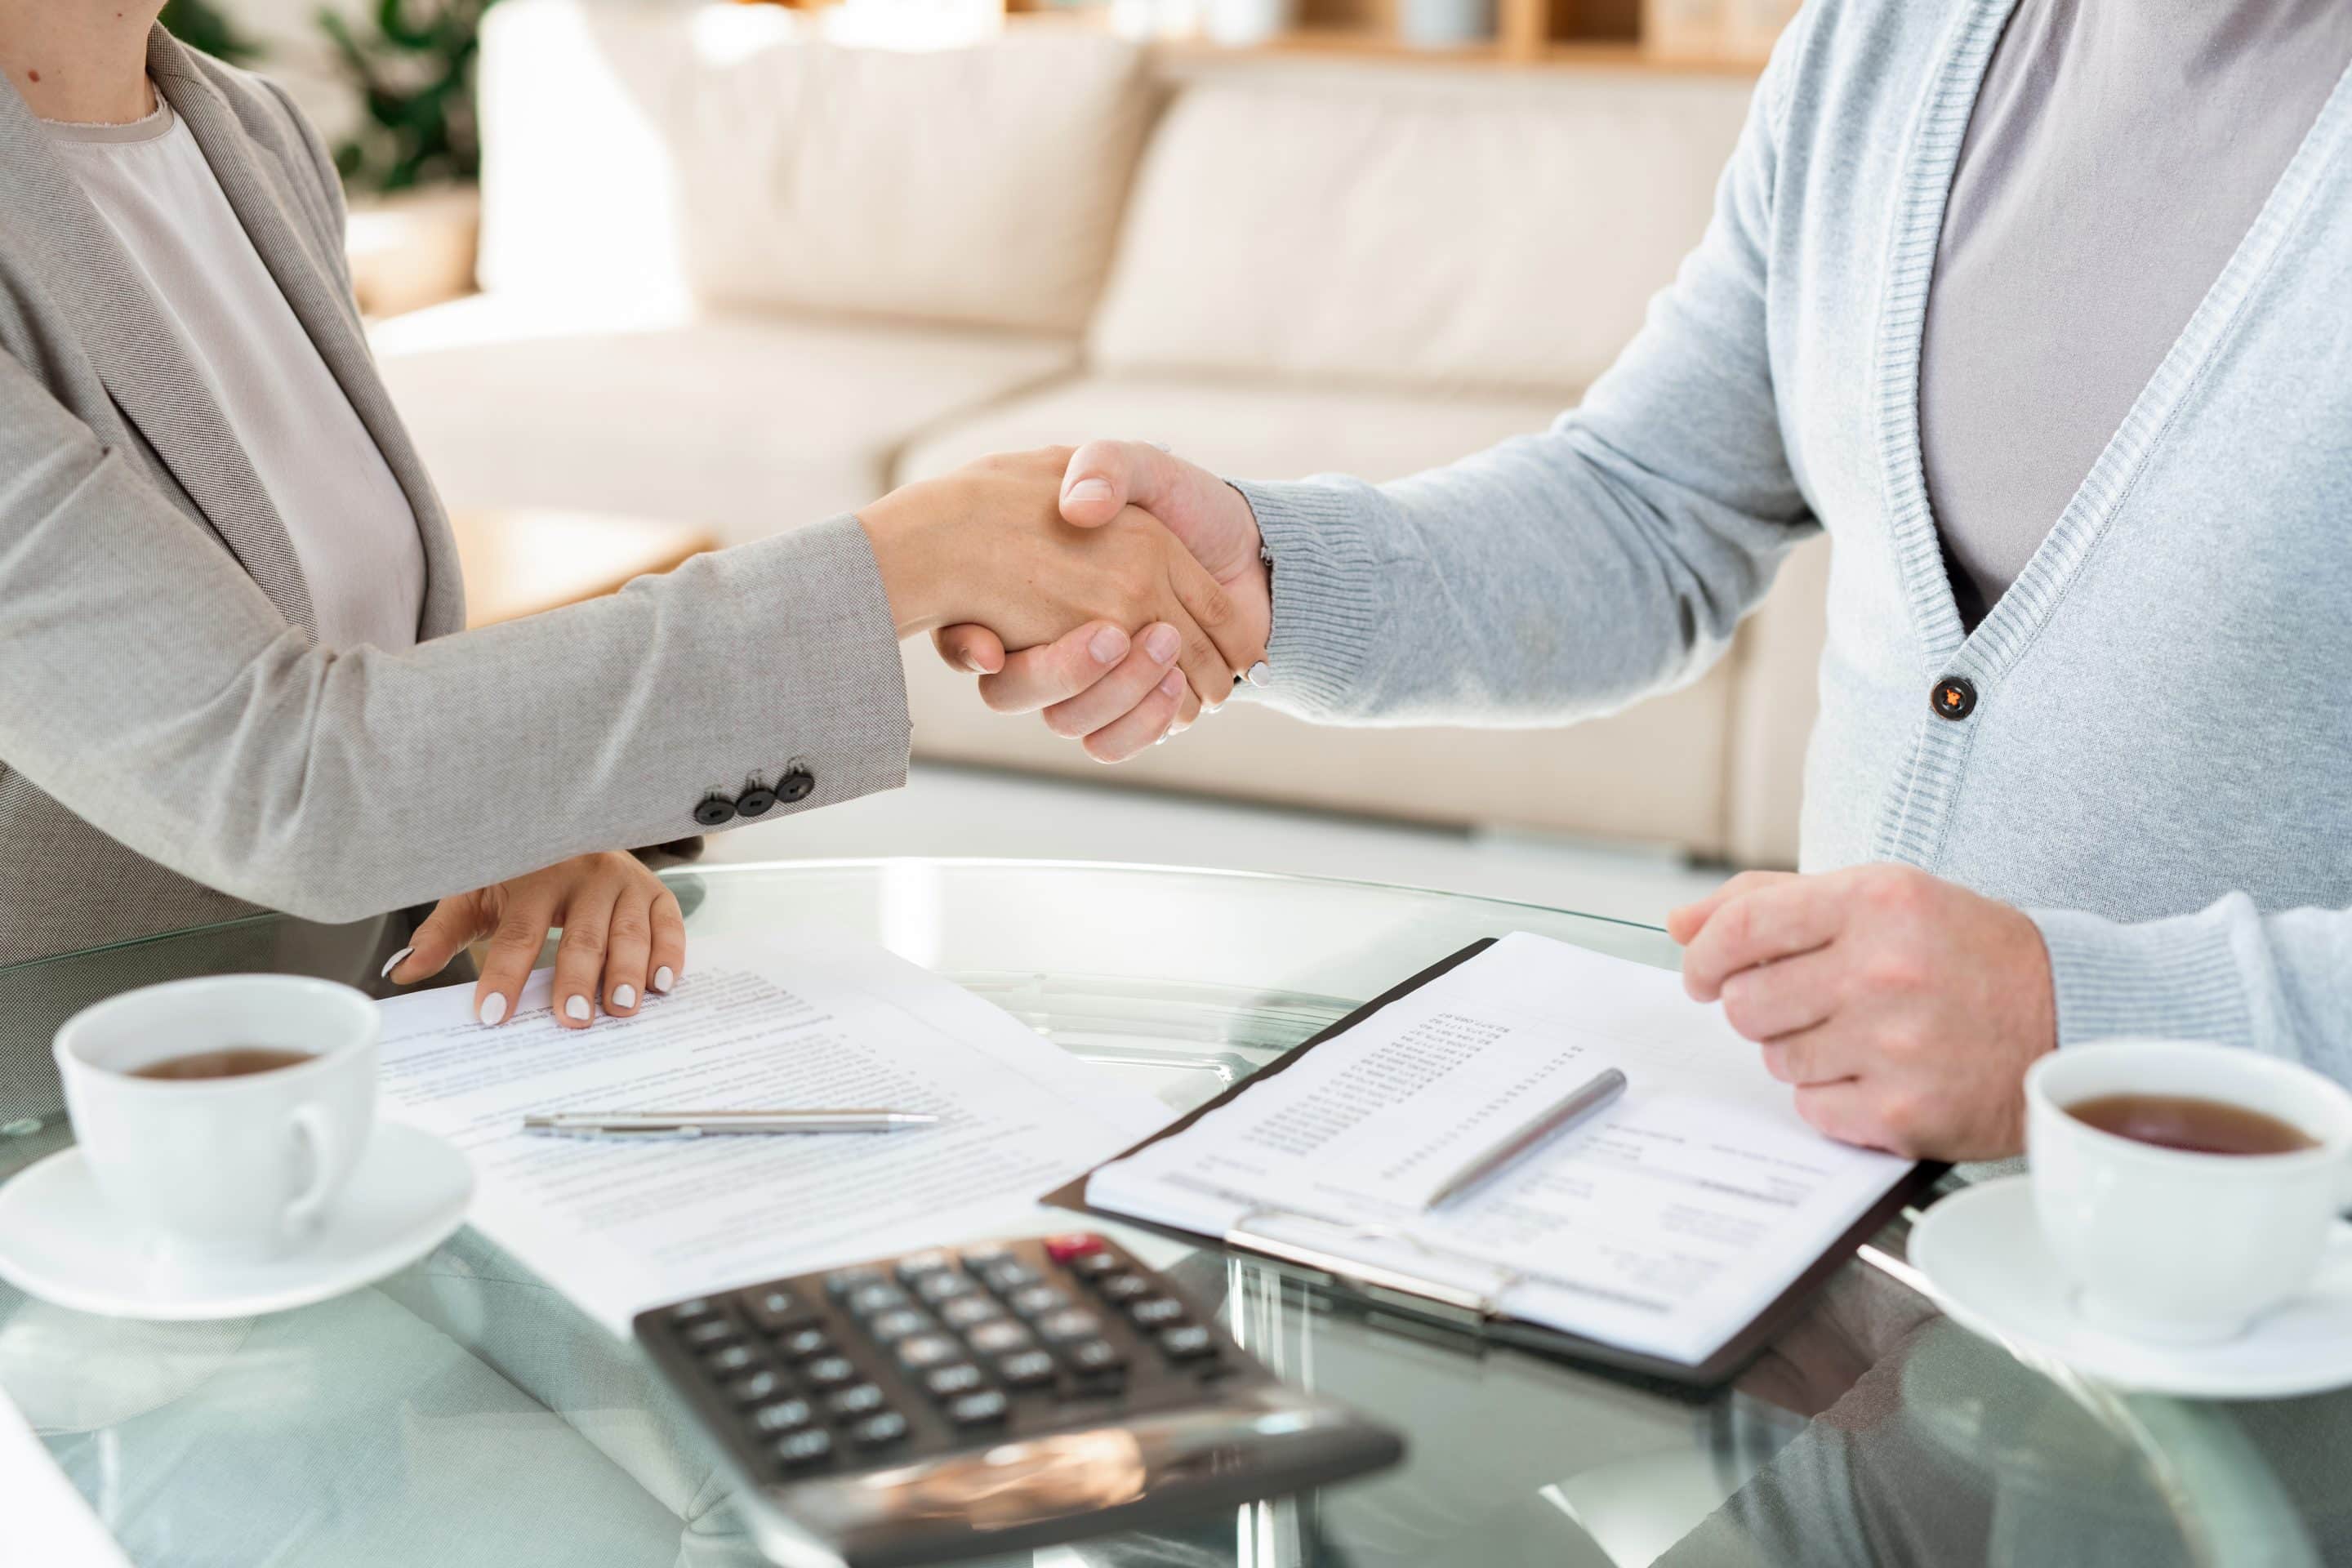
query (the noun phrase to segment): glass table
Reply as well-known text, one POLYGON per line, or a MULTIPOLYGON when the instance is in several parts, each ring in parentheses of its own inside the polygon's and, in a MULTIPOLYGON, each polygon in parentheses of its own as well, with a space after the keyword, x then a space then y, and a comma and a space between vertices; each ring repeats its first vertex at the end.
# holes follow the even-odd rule
MULTIPOLYGON (((1905 1284, 1899 1226, 1838 1276, 1804 1317, 1733 1386, 1697 1396, 1482 1342, 1466 1333, 1370 1314, 1261 1265, 1125 1231, 1121 1238, 1214 1302, 1241 1341, 1288 1379, 1328 1392, 1407 1434, 1408 1460, 1375 1479, 1254 1505, 1176 1535, 1111 1537, 1019 1559, 1046 1568, 1097 1563, 1386 1568, 1699 1564, 2352 1563, 2352 1395, 2230 1406, 2118 1395, 2030 1365, 1946 1321, 1905 1284)), ((42 1434, 51 1455, 143 1568, 280 1564, 716 1565, 754 1561, 708 1452, 637 1357, 469 1229, 426 1260, 367 1289, 303 1310, 232 1324, 152 1325, 82 1317, 0 1289, 0 1384, 42 1434)), ((1474 939, 1522 930, 1670 968, 1678 952, 1661 931, 1568 911, 1366 883, 1081 864, 905 860, 695 868, 671 872, 695 933, 873 940, 987 997, 1072 1052, 1186 1109, 1263 1066, 1370 996, 1474 939)), ((267 916, 0 971, 0 1180, 70 1140, 40 1064, 56 1023, 91 997, 178 974, 257 968, 318 973, 366 984, 405 931, 396 921, 329 929, 267 916)), ((1022 1207, 999 1230, 1061 1229, 1050 1211, 1022 1207)), ((12 1559, 0 1502, 0 1563, 12 1559)))

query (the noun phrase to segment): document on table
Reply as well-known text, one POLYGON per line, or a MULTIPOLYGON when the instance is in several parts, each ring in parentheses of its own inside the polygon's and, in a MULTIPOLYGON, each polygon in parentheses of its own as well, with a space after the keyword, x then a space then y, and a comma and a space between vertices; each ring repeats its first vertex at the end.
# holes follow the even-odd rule
POLYGON ((1494 1296, 1507 1315, 1686 1364, 1699 1364, 1755 1318, 1913 1168, 1911 1162, 1830 1142, 1798 1118, 1790 1094, 1715 1009, 1689 1001, 1676 974, 1521 932, 1506 938, 1171 1134, 1093 1173, 1086 1191, 1089 1205, 1195 1232, 1220 1236, 1237 1226, 1494 1296), (1608 1109, 1432 1215, 1422 1205, 1447 1176, 1543 1109, 1611 1066, 1626 1073, 1630 1088, 1608 1109))
POLYGON ((58 1466, 5 1391, 0 1391, 0 1500, 5 1500, 5 1520, 12 1552, 22 1552, 21 1561, 48 1568, 131 1568, 130 1561, 69 1479, 58 1466))
POLYGON ((478 1183, 469 1222, 622 1336, 635 1311, 700 1292, 970 1236, 1023 1213, 1026 1201, 1148 1134, 1171 1114, 1154 1097, 1112 1084, 1000 1009, 877 947, 820 952, 751 938, 700 941, 672 994, 646 997, 637 1016, 567 1031, 551 1020, 550 975, 534 975, 511 1022, 493 1029, 473 1021, 470 985, 415 994, 383 1003, 383 1113, 449 1139, 470 1157, 478 1183), (520 1130, 526 1112, 565 1110, 877 1107, 936 1113, 936 1127, 891 1133, 625 1140, 552 1137, 520 1130))

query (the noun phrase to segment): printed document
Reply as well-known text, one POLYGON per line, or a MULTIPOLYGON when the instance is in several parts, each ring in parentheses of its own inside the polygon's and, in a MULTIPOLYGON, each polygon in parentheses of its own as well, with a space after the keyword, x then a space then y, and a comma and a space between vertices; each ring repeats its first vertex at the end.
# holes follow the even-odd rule
POLYGON ((700 941, 671 994, 647 996, 636 1016, 567 1031, 551 1020, 550 974, 532 977, 513 1021, 494 1029, 474 1022, 470 985, 396 997, 383 1004, 383 1114, 448 1138, 470 1157, 478 1181, 469 1222, 622 1336, 634 1312, 712 1289, 977 1236, 1028 1216, 1034 1197, 1148 1134, 1170 1115, 1155 1097, 1117 1085, 987 1002, 878 948, 814 952, 759 939, 700 941), (592 1139, 522 1132, 522 1116, 535 1111, 877 1108, 936 1113, 939 1125, 889 1133, 592 1139))
POLYGON ((1243 1091, 1189 1127, 1094 1173, 1087 1190, 1091 1205, 1192 1231, 1221 1235, 1236 1226, 1490 1295, 1507 1315, 1692 1365, 1704 1361, 1757 1315, 1912 1169, 1908 1161, 1831 1142, 1797 1117, 1790 1094, 1715 1009, 1688 1000, 1677 974, 1523 933, 1512 935, 1243 1091), (1630 1087, 1613 1104, 1432 1215, 1423 1206, 1447 1177, 1548 1107, 1612 1066, 1625 1072, 1630 1087))

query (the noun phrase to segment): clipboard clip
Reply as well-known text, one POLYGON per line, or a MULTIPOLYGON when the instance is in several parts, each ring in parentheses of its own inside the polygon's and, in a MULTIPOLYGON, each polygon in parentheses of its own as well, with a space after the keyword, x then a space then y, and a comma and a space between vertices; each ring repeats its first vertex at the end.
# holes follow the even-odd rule
POLYGON ((1223 1235, 1227 1247, 1330 1276, 1336 1282, 1375 1301, 1402 1306, 1407 1310, 1483 1325, 1502 1316, 1501 1298, 1524 1277, 1517 1271, 1482 1263, 1475 1265, 1494 1275, 1494 1283, 1485 1290, 1433 1279, 1376 1262, 1353 1258, 1255 1228, 1263 1220, 1275 1219, 1324 1227, 1340 1238, 1398 1243, 1434 1260, 1450 1256, 1394 1227, 1377 1225, 1338 1225, 1284 1210, 1258 1209, 1244 1213, 1223 1235))

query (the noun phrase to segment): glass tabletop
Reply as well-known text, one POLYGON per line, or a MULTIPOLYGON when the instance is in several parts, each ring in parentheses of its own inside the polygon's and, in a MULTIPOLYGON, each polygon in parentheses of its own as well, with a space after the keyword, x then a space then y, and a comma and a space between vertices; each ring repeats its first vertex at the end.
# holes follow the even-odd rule
MULTIPOLYGON (((1407 1461, 1376 1478, 1248 1507, 1177 1534, 1109 1537, 1018 1559, 1045 1568, 1097 1563, 1383 1568, 1701 1564, 2352 1563, 2352 1505, 2342 1495, 2352 1396, 2206 1405, 2114 1394, 2026 1363, 1942 1319, 1905 1283, 1900 1226, 1836 1276, 1804 1315, 1732 1386, 1697 1395, 1365 1311, 1261 1264, 1132 1232, 1120 1237, 1181 1280, 1282 1376, 1334 1395, 1406 1434, 1407 1461)), ((162 1326, 84 1317, 0 1289, 0 1381, 138 1564, 719 1565, 756 1562, 709 1452, 637 1356, 469 1228, 415 1267, 334 1301, 242 1322, 162 1326)), ((1660 931, 1551 909, 1370 883, 1071 863, 889 860, 695 868, 671 872, 695 936, 760 932, 780 941, 869 939, 986 997, 1077 1056, 1187 1109, 1260 1068, 1370 996, 1475 939, 1522 930, 1668 968, 1678 952, 1660 931)), ((0 1181, 69 1141, 45 1053, 57 1022, 94 997, 179 974, 258 969, 323 974, 365 986, 406 931, 395 920, 331 929, 267 916, 0 971, 0 1181)), ((1003 1229, 1057 1229, 1049 1211, 1025 1210, 1003 1229)))

